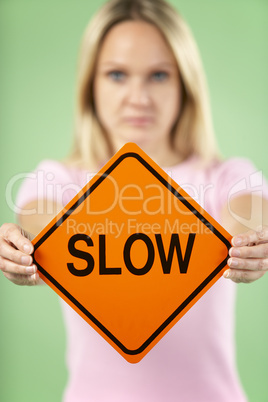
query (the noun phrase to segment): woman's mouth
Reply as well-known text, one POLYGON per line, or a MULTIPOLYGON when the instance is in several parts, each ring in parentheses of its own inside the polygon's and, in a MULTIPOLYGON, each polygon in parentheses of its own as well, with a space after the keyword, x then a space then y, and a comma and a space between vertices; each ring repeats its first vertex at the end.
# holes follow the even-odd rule
POLYGON ((148 116, 129 116, 124 118, 124 122, 128 124, 129 125, 137 127, 144 127, 149 125, 152 124, 153 120, 153 118, 148 116))

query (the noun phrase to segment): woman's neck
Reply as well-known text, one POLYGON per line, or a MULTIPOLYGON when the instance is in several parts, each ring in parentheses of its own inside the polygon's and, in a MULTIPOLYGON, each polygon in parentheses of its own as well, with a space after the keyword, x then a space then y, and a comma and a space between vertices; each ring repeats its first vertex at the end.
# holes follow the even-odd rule
MULTIPOLYGON (((136 143, 141 149, 161 167, 170 167, 178 164, 183 161, 184 158, 167 142, 155 143, 149 142, 145 142, 140 143, 136 143)), ((123 143, 121 144, 114 144, 114 149, 117 151, 125 144, 123 143)))

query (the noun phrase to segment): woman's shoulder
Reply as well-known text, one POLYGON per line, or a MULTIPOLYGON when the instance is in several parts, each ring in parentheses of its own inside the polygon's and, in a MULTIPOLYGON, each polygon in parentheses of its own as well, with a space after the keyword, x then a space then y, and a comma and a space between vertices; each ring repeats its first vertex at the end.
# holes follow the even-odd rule
POLYGON ((217 167, 223 167, 227 168, 236 166, 238 167, 240 166, 251 165, 252 167, 253 163, 250 159, 246 157, 236 156, 230 156, 232 157, 222 158, 215 161, 214 162, 217 167))
POLYGON ((48 174, 49 173, 53 174, 55 176, 63 175, 64 176, 77 177, 75 178, 83 177, 87 175, 92 175, 92 173, 96 173, 97 171, 98 170, 89 169, 79 164, 75 164, 69 163, 70 162, 64 160, 48 159, 42 159, 37 165, 35 169, 35 171, 44 172, 48 174))
POLYGON ((218 157, 208 160, 203 160, 200 156, 196 155, 192 155, 181 163, 173 167, 173 169, 186 170, 190 170, 194 172, 202 173, 206 175, 212 176, 222 175, 232 172, 234 173, 245 169, 246 171, 250 170, 252 171, 256 170, 254 163, 250 159, 243 157, 236 157, 222 158, 218 157))
POLYGON ((56 170, 68 172, 75 171, 83 170, 82 169, 78 167, 65 162, 65 161, 58 160, 54 159, 42 159, 37 165, 37 169, 41 168, 51 170, 56 170))
POLYGON ((77 194, 86 183, 91 179, 93 174, 85 169, 64 162, 64 161, 52 159, 42 159, 31 172, 24 175, 17 196, 17 205, 22 206, 33 200, 40 199, 52 199, 53 201, 58 200, 65 205, 73 196, 77 194))
POLYGON ((208 168, 211 173, 215 176, 220 178, 224 178, 226 176, 234 176, 238 175, 241 176, 251 174, 257 171, 257 168, 254 163, 250 159, 245 157, 235 156, 236 157, 231 157, 213 161, 208 168))

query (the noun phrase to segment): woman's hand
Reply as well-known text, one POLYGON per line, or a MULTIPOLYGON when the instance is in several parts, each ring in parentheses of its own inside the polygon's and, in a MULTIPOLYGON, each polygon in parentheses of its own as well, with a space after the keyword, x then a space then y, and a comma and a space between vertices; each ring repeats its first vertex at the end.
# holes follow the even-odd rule
POLYGON ((265 226, 255 231, 251 230, 245 233, 239 234, 232 238, 232 247, 229 251, 230 258, 228 260, 229 269, 225 271, 223 276, 232 280, 237 283, 241 282, 248 283, 252 282, 262 277, 268 269, 268 226, 265 226))
POLYGON ((33 263, 33 259, 31 255, 34 250, 31 240, 34 236, 24 230, 18 225, 10 223, 5 223, 0 228, 0 268, 6 278, 18 285, 36 285, 42 283, 37 272, 37 267, 33 263))

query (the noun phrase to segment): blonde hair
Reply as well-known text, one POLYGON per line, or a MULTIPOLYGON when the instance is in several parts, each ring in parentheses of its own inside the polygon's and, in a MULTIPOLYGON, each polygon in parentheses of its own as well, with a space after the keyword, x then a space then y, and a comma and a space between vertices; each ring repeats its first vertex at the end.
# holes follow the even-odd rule
POLYGON ((218 152, 214 134, 207 88, 201 61, 197 47, 189 28, 180 15, 167 3, 163 0, 111 0, 104 5, 90 22, 85 31, 80 52, 77 88, 77 103, 75 127, 75 135, 73 147, 71 154, 66 161, 86 168, 97 167, 114 154, 109 138, 99 123, 95 111, 93 92, 93 85, 96 62, 99 50, 105 36, 112 27, 121 22, 129 20, 140 20, 151 23, 160 30, 173 52, 178 65, 182 84, 182 106, 176 123, 171 133, 171 142, 180 155, 184 159, 193 154, 199 155, 203 161, 210 161, 218 156, 218 152))

